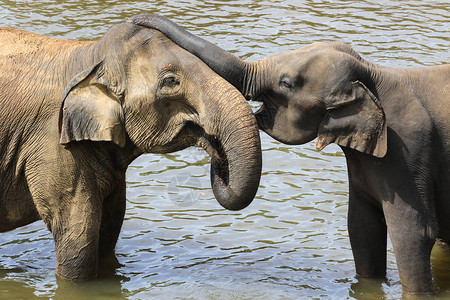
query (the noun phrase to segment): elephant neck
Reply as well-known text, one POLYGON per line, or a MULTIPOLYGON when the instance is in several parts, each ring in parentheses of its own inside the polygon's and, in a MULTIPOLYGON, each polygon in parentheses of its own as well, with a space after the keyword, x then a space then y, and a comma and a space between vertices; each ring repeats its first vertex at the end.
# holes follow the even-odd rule
POLYGON ((111 142, 103 142, 87 141, 90 143, 101 143, 101 145, 97 145, 96 149, 99 151, 99 155, 101 156, 100 160, 106 161, 110 164, 113 169, 125 172, 129 165, 137 158, 144 153, 134 145, 128 137, 125 144, 123 147, 121 147, 111 142))
POLYGON ((123 168, 125 169, 137 158, 143 154, 143 153, 133 142, 127 137, 125 145, 122 149, 121 147, 119 153, 117 156, 117 160, 118 166, 123 168))
POLYGON ((398 88, 411 81, 408 77, 408 73, 406 69, 385 67, 380 65, 370 64, 368 67, 370 71, 371 76, 370 77, 374 85, 374 89, 378 98, 382 104, 384 103, 400 90, 398 88))

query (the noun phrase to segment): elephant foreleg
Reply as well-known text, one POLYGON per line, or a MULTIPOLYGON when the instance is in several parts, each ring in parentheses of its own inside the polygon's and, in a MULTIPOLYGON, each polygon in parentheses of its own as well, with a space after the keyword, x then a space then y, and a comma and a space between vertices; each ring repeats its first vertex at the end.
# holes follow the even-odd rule
POLYGON ((100 206, 100 202, 95 199, 74 199, 74 201, 70 201, 71 204, 64 207, 55 218, 53 217, 51 229, 55 242, 57 262, 57 268, 56 272, 59 277, 71 280, 80 280, 92 278, 97 276, 98 268, 98 247, 101 213, 100 206))
POLYGON ((120 233, 125 213, 126 207, 126 196, 125 181, 123 185, 118 188, 109 196, 104 200, 103 205, 103 210, 100 230, 99 245, 99 256, 101 257, 109 254, 113 252, 120 233))
POLYGON ((396 199, 392 202, 386 202, 383 206, 385 213, 389 234, 394 250, 397 265, 404 293, 411 294, 433 294, 433 288, 430 257, 432 249, 435 242, 435 235, 433 223, 433 219, 426 214, 424 209, 406 203, 400 199, 396 199))
POLYGON ((363 277, 384 277, 386 273, 387 230, 382 210, 378 207, 366 197, 359 195, 351 188, 350 189, 348 221, 348 230, 357 274, 363 277))

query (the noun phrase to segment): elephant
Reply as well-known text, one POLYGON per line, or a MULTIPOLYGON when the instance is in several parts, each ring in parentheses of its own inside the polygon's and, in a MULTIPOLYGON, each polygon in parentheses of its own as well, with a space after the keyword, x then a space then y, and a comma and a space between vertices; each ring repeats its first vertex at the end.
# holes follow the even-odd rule
POLYGON ((53 235, 56 251, 56 276, 65 280, 87 280, 97 276, 99 258, 112 255, 123 223, 126 206, 126 171, 129 164, 143 153, 169 153, 193 146, 203 148, 211 157, 211 185, 217 201, 227 210, 241 210, 251 203, 258 189, 262 164, 259 131, 252 109, 241 93, 195 56, 178 46, 158 31, 123 20, 112 27, 97 41, 80 41, 51 38, 17 29, 0 28, 0 232, 5 232, 41 219, 53 235))
POLYGON ((320 150, 332 142, 341 147, 346 158, 349 184, 348 230, 357 274, 362 277, 385 277, 386 269, 387 233, 391 239, 404 294, 428 294, 433 292, 433 287, 430 263, 430 254, 436 239, 450 241, 450 98, 450 64, 407 69, 385 67, 367 61, 348 45, 340 42, 318 42, 251 62, 246 62, 211 43, 192 34, 173 22, 161 16, 153 15, 137 15, 131 22, 159 30, 176 43, 201 59, 216 72, 236 87, 245 97, 263 103, 256 113, 259 128, 275 139, 285 144, 298 145, 317 139, 316 147, 320 150))

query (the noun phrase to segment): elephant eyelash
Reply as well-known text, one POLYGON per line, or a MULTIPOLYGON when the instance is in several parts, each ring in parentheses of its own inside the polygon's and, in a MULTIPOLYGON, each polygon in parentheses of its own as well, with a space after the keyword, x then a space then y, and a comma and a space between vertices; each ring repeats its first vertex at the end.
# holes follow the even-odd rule
POLYGON ((180 84, 180 81, 174 76, 167 76, 162 79, 162 86, 167 86, 172 87, 180 84))

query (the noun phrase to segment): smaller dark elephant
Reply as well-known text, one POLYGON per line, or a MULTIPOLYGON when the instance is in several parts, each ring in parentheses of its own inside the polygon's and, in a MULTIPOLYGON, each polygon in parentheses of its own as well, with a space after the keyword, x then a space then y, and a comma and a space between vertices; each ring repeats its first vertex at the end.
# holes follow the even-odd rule
POLYGON ((42 219, 54 236, 57 260, 57 275, 70 280, 91 278, 97 275, 99 257, 113 252, 124 218, 126 202, 125 187, 125 176, 128 165, 142 153, 167 153, 193 146, 203 147, 211 157, 211 181, 214 193, 220 205, 231 210, 239 210, 250 204, 258 189, 261 170, 261 153, 258 127, 251 108, 239 92, 196 57, 175 44, 159 32, 128 21, 115 25, 98 41, 75 41, 55 39, 11 28, 0 28, 0 233, 42 219))
POLYGON ((160 16, 142 15, 132 19, 135 24, 142 24, 159 30, 179 45, 201 58, 210 67, 240 90, 246 97, 264 103, 255 116, 260 128, 274 138, 286 144, 302 144, 317 138, 317 148, 322 149, 330 143, 336 143, 342 147, 347 161, 349 180, 349 199, 348 228, 357 274, 368 277, 385 276, 387 231, 392 242, 404 292, 414 294, 432 293, 433 289, 430 261, 430 253, 437 237, 450 241, 450 65, 446 65, 409 69, 399 69, 380 66, 364 60, 350 47, 342 43, 317 43, 252 62, 246 62, 210 43, 193 35, 174 23, 160 16))

